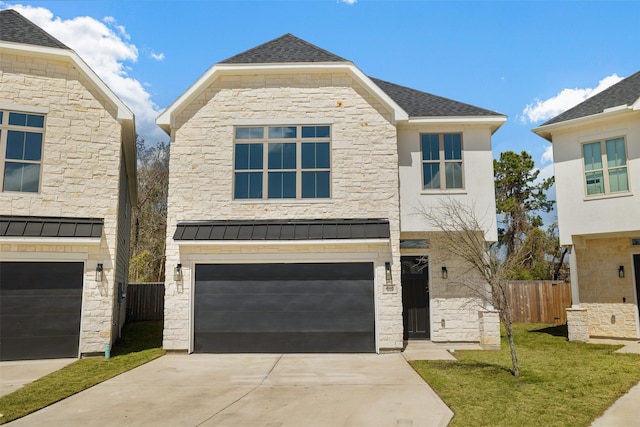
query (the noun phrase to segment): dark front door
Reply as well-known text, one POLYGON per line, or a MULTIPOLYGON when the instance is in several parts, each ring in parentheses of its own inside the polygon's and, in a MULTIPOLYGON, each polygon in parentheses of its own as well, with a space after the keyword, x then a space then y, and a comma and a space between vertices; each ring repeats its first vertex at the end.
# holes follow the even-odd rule
POLYGON ((298 263, 294 264, 199 264, 195 266, 194 351, 200 353, 298 353, 321 352, 375 352, 374 268, 372 263, 298 263))
POLYGON ((0 360, 16 360, 73 357, 78 357, 84 266, 83 262, 0 262, 0 360))
POLYGON ((636 296, 636 301, 638 308, 639 314, 640 316, 640 254, 635 254, 634 256, 633 254, 634 264, 635 276, 636 296))
POLYGON ((401 257, 402 271, 401 281, 402 287, 404 339, 430 339, 430 332, 429 296, 428 275, 428 266, 427 257, 407 256, 401 257))

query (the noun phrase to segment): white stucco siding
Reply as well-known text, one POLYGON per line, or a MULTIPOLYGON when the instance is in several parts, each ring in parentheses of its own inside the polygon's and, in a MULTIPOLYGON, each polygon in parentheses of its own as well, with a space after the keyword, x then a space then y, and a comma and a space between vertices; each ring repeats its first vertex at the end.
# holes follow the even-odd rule
POLYGON ((640 231, 640 197, 638 193, 640 189, 640 112, 625 114, 621 117, 598 121, 552 133, 556 183, 558 218, 561 244, 571 244, 573 235, 585 235, 605 233, 616 233, 630 231, 640 231), (627 152, 629 187, 629 192, 600 196, 586 196, 582 144, 621 136, 625 137, 627 152))
POLYGON ((495 216, 495 197, 493 175, 493 161, 491 143, 491 132, 489 127, 462 125, 452 125, 442 126, 428 125, 419 126, 415 125, 399 127, 398 136, 400 191, 401 230, 405 232, 414 231, 438 231, 435 227, 429 224, 420 213, 421 206, 438 206, 449 198, 474 207, 475 216, 484 222, 485 240, 490 241, 497 241, 497 232, 495 216), (422 160, 420 135, 426 133, 462 133, 464 188, 452 190, 422 190, 422 160))

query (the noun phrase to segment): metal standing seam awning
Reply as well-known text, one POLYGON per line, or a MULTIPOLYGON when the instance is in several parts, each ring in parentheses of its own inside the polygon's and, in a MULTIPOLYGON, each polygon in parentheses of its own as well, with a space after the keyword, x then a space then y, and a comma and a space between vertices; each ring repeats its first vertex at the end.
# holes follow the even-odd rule
POLYGON ((20 238, 24 237, 39 238, 95 238, 99 239, 102 235, 102 231, 105 221, 101 218, 86 218, 52 217, 14 216, 0 216, 0 237, 9 237, 20 238))
POLYGON ((178 223, 173 237, 175 241, 271 241, 326 240, 363 239, 390 239, 389 221, 385 219, 315 219, 313 220, 244 220, 240 221, 228 220, 196 221, 182 222, 178 223))

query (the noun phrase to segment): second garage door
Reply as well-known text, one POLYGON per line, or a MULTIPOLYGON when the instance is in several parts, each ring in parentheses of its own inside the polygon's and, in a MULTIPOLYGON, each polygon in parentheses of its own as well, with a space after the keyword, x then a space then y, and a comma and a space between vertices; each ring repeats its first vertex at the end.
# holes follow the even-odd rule
POLYGON ((374 268, 372 263, 301 263, 297 264, 199 264, 195 266, 194 351, 218 353, 251 352, 278 353, 331 352, 375 352, 374 268))

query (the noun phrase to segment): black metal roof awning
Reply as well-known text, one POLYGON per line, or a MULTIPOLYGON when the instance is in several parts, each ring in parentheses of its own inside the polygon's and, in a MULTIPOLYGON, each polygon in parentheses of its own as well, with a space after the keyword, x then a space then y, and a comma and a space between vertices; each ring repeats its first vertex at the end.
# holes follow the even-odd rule
POLYGON ((75 218, 51 217, 10 216, 0 216, 0 237, 29 237, 52 238, 101 238, 104 220, 100 218, 75 218))
POLYGON ((317 219, 313 220, 266 220, 244 221, 195 221, 178 223, 174 236, 174 240, 183 241, 224 241, 243 240, 247 241, 294 240, 324 240, 347 239, 388 239, 390 235, 389 221, 385 219, 317 219))

